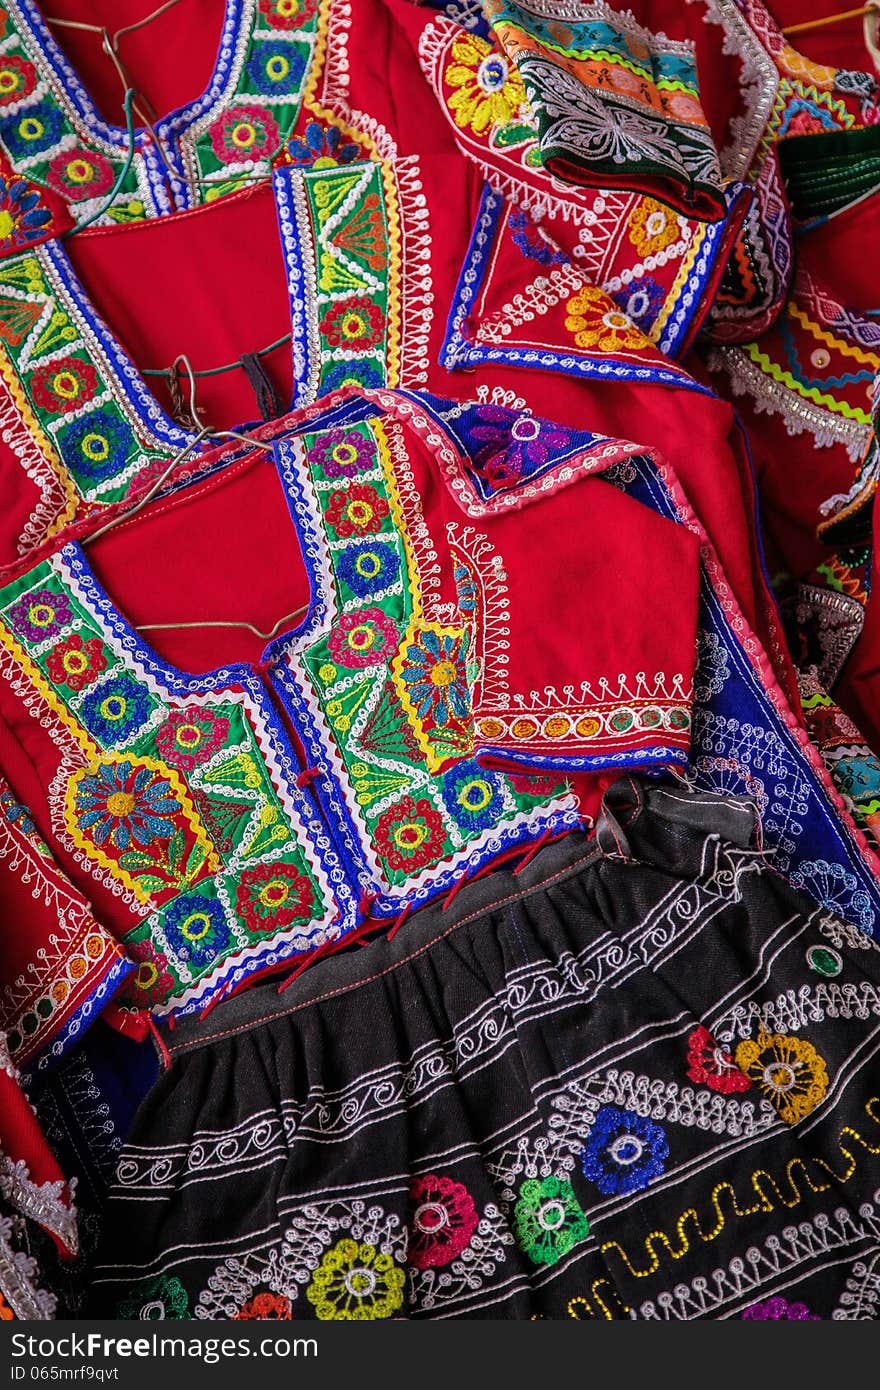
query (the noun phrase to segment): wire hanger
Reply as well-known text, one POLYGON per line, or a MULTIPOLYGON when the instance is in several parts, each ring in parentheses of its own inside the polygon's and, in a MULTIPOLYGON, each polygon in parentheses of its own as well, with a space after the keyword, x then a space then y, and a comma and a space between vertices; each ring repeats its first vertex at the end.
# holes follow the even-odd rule
POLYGON ((866 17, 878 8, 873 2, 863 6, 800 22, 784 27, 781 31, 786 37, 808 32, 840 22, 861 17, 866 17))

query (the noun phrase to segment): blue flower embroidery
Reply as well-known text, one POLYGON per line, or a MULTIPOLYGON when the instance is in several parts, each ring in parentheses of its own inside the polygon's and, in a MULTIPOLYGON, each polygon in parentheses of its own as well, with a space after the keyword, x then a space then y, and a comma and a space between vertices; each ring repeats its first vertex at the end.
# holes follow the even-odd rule
POLYGON ((303 166, 312 165, 323 167, 349 163, 357 159, 360 153, 356 145, 343 142, 341 130, 333 126, 325 128, 317 122, 309 121, 306 127, 304 138, 297 137, 290 140, 287 149, 292 164, 303 166))
POLYGON ((611 296, 632 321, 646 333, 653 327, 664 300, 664 290, 651 276, 645 276, 611 296))
POLYGON ((665 1134, 660 1126, 632 1111, 608 1105, 599 1110, 592 1130, 581 1152, 580 1159, 584 1176, 595 1183, 604 1195, 620 1195, 638 1192, 663 1173, 670 1149, 665 1134))
POLYGON ((466 678, 465 665, 467 637, 463 634, 438 634, 429 629, 418 633, 406 647, 401 677, 408 687, 408 694, 421 720, 431 719, 439 728, 467 716, 470 709, 470 698, 466 678))
POLYGON ((350 546, 338 556, 337 573, 354 594, 362 598, 366 598, 385 590, 399 577, 400 563, 394 548, 386 542, 377 541, 373 543, 365 542, 350 546))
POLYGON ((162 918, 162 925, 171 948, 177 957, 200 969, 212 963, 229 946, 230 932, 222 906, 216 899, 197 893, 183 894, 165 907, 162 918))
POLYGON ((307 50, 296 44, 279 40, 256 42, 247 64, 247 75, 256 90, 264 94, 277 93, 290 100, 299 89, 306 67, 307 50))
POLYGON ((126 673, 111 678, 89 692, 82 701, 80 715, 83 723, 89 732, 103 747, 114 747, 127 740, 147 722, 153 706, 149 693, 130 675, 126 673))
POLYGON ((475 832, 492 826, 498 822, 504 808, 501 778, 496 774, 481 768, 475 760, 469 759, 461 762, 443 775, 441 789, 444 803, 456 822, 466 830, 475 832))
POLYGON ((57 431, 59 447, 65 462, 74 475, 90 483, 105 482, 115 477, 124 467, 136 448, 134 437, 130 429, 108 406, 91 412, 57 431))
POLYGON ((149 768, 123 761, 103 763, 80 782, 75 795, 76 824, 81 831, 90 833, 90 837, 96 845, 111 844, 117 851, 127 851, 133 844, 144 848, 156 840, 170 839, 175 829, 173 818, 182 810, 169 782, 149 768))
POLYGON ((544 238, 532 218, 520 209, 511 213, 509 223, 514 243, 524 256, 546 266, 565 263, 566 256, 544 238))
POLYGON ((51 221, 53 213, 41 204, 39 192, 24 180, 7 181, 0 176, 0 220, 4 225, 0 244, 7 248, 27 245, 41 235, 51 221))
POLYGON ((377 367, 370 361, 337 362, 321 379, 322 392, 328 394, 343 387, 361 387, 371 389, 384 385, 384 377, 377 367))
POLYGON ((42 102, 0 120, 0 138, 13 158, 25 158, 43 153, 58 143, 65 129, 61 111, 47 102, 42 102))

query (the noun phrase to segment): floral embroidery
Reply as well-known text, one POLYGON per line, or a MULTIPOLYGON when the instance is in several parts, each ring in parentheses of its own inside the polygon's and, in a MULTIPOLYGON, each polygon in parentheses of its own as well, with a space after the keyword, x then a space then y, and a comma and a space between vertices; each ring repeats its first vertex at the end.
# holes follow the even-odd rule
POLYGON ((70 466, 90 482, 96 483, 110 480, 123 468, 128 458, 135 450, 134 437, 129 427, 108 407, 103 407, 67 425, 58 434, 59 445, 70 466))
POLYGON ((243 1304, 239 1312, 234 1315, 234 1320, 292 1320, 292 1314, 291 1302, 289 1298, 266 1291, 256 1295, 243 1304))
POLYGON ((106 668, 107 662, 100 639, 96 638, 84 639, 80 633, 74 632, 52 650, 47 659, 47 672, 51 680, 58 685, 65 685, 74 692, 78 692, 94 682, 106 668))
POLYGON ((364 436, 352 430, 330 429, 320 436, 313 447, 313 458, 328 478, 350 478, 375 466, 374 449, 364 436))
POLYGON ((474 760, 464 760, 443 775, 441 789, 444 802, 448 810, 459 825, 472 832, 477 832, 495 824, 504 810, 504 802, 501 779, 497 774, 484 770, 474 760))
POLYGON ((124 761, 99 763, 94 771, 81 779, 74 789, 73 803, 77 826, 98 845, 111 844, 116 850, 125 851, 132 845, 146 847, 157 840, 170 839, 174 832, 173 818, 181 811, 180 803, 174 795, 170 782, 148 767, 124 761))
POLYGON ((210 965, 229 945, 229 930, 221 904, 217 900, 199 893, 181 895, 166 906, 163 916, 163 928, 177 957, 190 962, 197 968, 210 965))
POLYGON ((239 105, 224 113, 213 125, 210 130, 212 148, 217 159, 226 164, 244 160, 258 160, 276 153, 280 143, 278 126, 273 116, 263 108, 251 105, 239 105))
POLYGON ((176 1276, 159 1275, 140 1282, 117 1307, 117 1315, 120 1320, 152 1320, 169 1319, 182 1320, 188 1318, 189 1302, 185 1288, 176 1276))
POLYGON ((509 221, 513 242, 527 258, 545 266, 565 264, 566 256, 542 235, 539 228, 530 216, 520 209, 510 213, 509 221))
POLYGON ((41 589, 33 592, 11 606, 9 610, 9 618, 14 628, 29 641, 35 643, 59 635, 62 629, 72 622, 72 613, 67 597, 48 589, 41 589))
POLYGON ((49 184, 57 191, 75 202, 90 198, 98 198, 109 192, 115 180, 115 172, 111 162, 98 152, 78 146, 66 150, 54 157, 48 167, 47 176, 49 184))
POLYGON ((0 137, 12 158, 29 158, 44 152, 57 143, 63 134, 63 119, 61 111, 45 101, 0 121, 0 137))
POLYGON ((34 241, 52 219, 52 213, 42 205, 39 192, 25 180, 0 178, 0 244, 7 249, 27 245, 34 241))
POLYGON ((303 26, 314 17, 317 11, 318 0, 259 0, 259 12, 271 27, 281 29, 295 29, 303 26))
POLYGON ((321 320, 320 328, 331 347, 360 351, 374 348, 383 340, 385 317, 381 308, 364 297, 356 297, 331 307, 321 320))
POLYGON ((333 491, 329 496, 326 509, 326 519, 340 537, 362 536, 380 531, 383 520, 389 513, 388 504, 373 487, 367 484, 352 484, 346 491, 333 491))
POLYGON ((526 102, 526 93, 518 74, 503 54, 477 35, 463 35, 453 44, 450 63, 445 72, 446 83, 453 91, 447 102, 456 125, 480 134, 493 127, 508 124, 526 102))
POLYGON ((476 413, 477 423, 471 428, 470 435, 480 446, 474 457, 474 463, 487 480, 496 486, 516 481, 568 447, 571 441, 569 432, 556 425, 527 414, 517 416, 502 407, 481 404, 476 413))
POLYGON ((400 562, 392 545, 382 541, 357 543, 347 548, 338 556, 337 573, 350 590, 360 598, 367 598, 386 589, 396 581, 400 573, 400 562))
POLYGON ((252 932, 261 933, 285 927, 297 920, 307 920, 311 914, 314 896, 311 881, 292 864, 284 862, 264 865, 246 871, 241 875, 237 896, 237 907, 247 929, 252 932))
POLYGON ((406 687, 409 698, 420 719, 425 721, 430 719, 436 726, 443 727, 458 719, 465 719, 470 712, 470 695, 466 677, 467 633, 440 633, 431 628, 418 631, 405 647, 399 675, 406 687))
POLYGON ((336 126, 325 127, 313 120, 306 124, 304 136, 291 139, 287 146, 287 152, 291 163, 298 166, 308 166, 318 169, 348 164, 360 158, 360 151, 357 145, 344 141, 342 133, 336 126))
POLYGON ((383 384, 383 377, 379 370, 371 361, 353 361, 351 362, 338 362, 323 376, 322 383, 327 394, 343 388, 358 388, 373 389, 383 384))
POLYGON ((289 99, 290 95, 299 88, 306 68, 307 52, 303 48, 284 41, 256 43, 247 65, 247 74, 250 81, 259 93, 268 94, 276 90, 289 99))
POLYGON ((611 352, 622 349, 646 347, 647 341, 645 336, 600 288, 586 285, 567 301, 565 324, 566 329, 573 334, 576 345, 583 348, 597 348, 601 352, 611 352))
POLYGON ((11 54, 4 54, 0 59, 0 106, 6 106, 30 96, 35 90, 37 79, 36 71, 32 63, 11 54))
POLYGON ((730 1053, 718 1046, 707 1029, 701 1025, 692 1031, 688 1038, 687 1075, 695 1083, 708 1086, 712 1090, 726 1094, 740 1093, 750 1089, 752 1083, 739 1068, 730 1053))
POLYGON ((175 982, 168 969, 168 960, 165 954, 155 949, 149 940, 127 944, 127 951, 130 958, 138 963, 138 967, 127 989, 129 995, 138 1006, 162 1002, 174 988, 175 982))
POLYGON ((37 406, 54 413, 65 412, 78 408, 93 398, 97 389, 98 380, 96 371, 91 364, 75 357, 58 359, 35 370, 30 383, 34 401, 37 406))
POLYGON ((745 1040, 736 1047, 735 1058, 737 1064, 761 1089, 786 1124, 793 1125, 810 1113, 821 1103, 828 1086, 828 1076, 825 1062, 809 1042, 793 1036, 760 1032, 756 1040, 745 1040))
POLYGON ((668 1142, 662 1127, 632 1111, 607 1104, 600 1109, 580 1156, 583 1175, 595 1183, 604 1195, 621 1195, 641 1191, 663 1173, 669 1152, 668 1142))
POLYGON ((662 286, 651 277, 646 276, 635 284, 615 293, 612 297, 629 319, 646 333, 652 328, 665 300, 665 292, 662 286))
POLYGON ((149 718, 154 706, 153 701, 147 690, 129 672, 113 676, 89 692, 82 701, 80 715, 83 725, 102 746, 114 747, 130 738, 149 718))
POLYGON ((342 615, 336 628, 328 637, 328 648, 334 661, 349 667, 360 668, 387 661, 397 649, 399 638, 397 627, 379 608, 364 608, 351 613, 342 615))
POLYGON ((179 711, 173 711, 159 729, 156 738, 156 745, 159 756, 165 761, 183 771, 188 771, 205 762, 224 745, 229 733, 229 721, 197 705, 190 705, 179 711))
POLYGON ((380 816, 375 827, 375 839, 390 868, 412 872, 435 860, 442 849, 445 839, 445 834, 441 816, 426 799, 415 800, 407 796, 380 816))
POLYGON ((447 1265, 467 1247, 479 1223, 479 1217, 472 1198, 464 1186, 445 1177, 430 1174, 412 1181, 410 1195, 414 1208, 409 1229, 408 1261, 419 1270, 447 1265))
POLYGON ((680 232, 679 218, 674 211, 646 196, 631 213, 627 223, 628 236, 640 257, 653 256, 664 250, 678 239, 680 232))
POLYGON ((306 1296, 320 1320, 375 1320, 391 1317, 403 1303, 405 1273, 389 1254, 381 1253, 374 1245, 343 1238, 326 1252, 306 1291, 306 1296))
POLYGON ((27 836, 33 835, 36 830, 36 825, 28 808, 22 803, 17 800, 11 788, 4 786, 0 792, 0 807, 6 820, 10 823, 17 826, 21 833, 27 836))
POLYGON ((819 1316, 810 1312, 806 1305, 800 1301, 791 1303, 782 1297, 773 1297, 765 1301, 756 1303, 745 1309, 741 1315, 741 1320, 822 1320, 819 1316))
POLYGON ((534 1264, 553 1266, 590 1232, 589 1222, 569 1183, 559 1178, 547 1177, 542 1180, 528 1179, 520 1187, 513 1213, 513 1231, 519 1246, 534 1264))

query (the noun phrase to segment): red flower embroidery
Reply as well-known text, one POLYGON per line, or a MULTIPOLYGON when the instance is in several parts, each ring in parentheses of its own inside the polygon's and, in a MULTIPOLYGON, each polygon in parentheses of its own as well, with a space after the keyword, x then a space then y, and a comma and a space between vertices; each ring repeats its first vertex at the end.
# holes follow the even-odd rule
POLYGON ((332 347, 362 350, 373 348, 382 340, 385 320, 382 309, 365 297, 357 297, 336 305, 326 313, 320 324, 320 329, 332 347))
POLYGON ((396 625, 378 608, 372 607, 358 610, 340 617, 337 630, 331 633, 328 640, 329 653, 333 660, 348 667, 359 668, 370 666, 389 659, 396 650, 399 642, 399 635, 396 625))
POLYGON ((468 1244, 478 1224, 479 1218, 472 1199, 464 1186, 447 1178, 431 1174, 413 1181, 410 1194, 414 1209, 410 1223, 408 1260, 417 1269, 442 1266, 451 1262, 468 1244))
POLYGON ((329 495, 325 518, 341 537, 362 536, 380 531, 383 519, 388 515, 389 508, 387 503, 371 485, 353 483, 344 491, 335 491, 329 495))
POLYGON ((690 1034, 688 1040, 688 1058, 687 1075, 692 1081, 724 1094, 729 1094, 747 1091, 751 1086, 751 1081, 739 1068, 730 1053, 719 1047, 707 1029, 700 1024, 690 1034))
POLYGON ((126 994, 140 1007, 162 1002, 175 988, 175 982, 168 969, 168 961, 165 955, 154 948, 148 940, 127 945, 128 956, 139 965, 131 979, 126 994))
POLYGON ((291 1302, 287 1297, 266 1292, 261 1292, 245 1302, 239 1312, 235 1314, 233 1320, 292 1320, 291 1302))
POLYGON ((7 53, 0 58, 0 106, 5 106, 22 100, 32 94, 35 89, 37 80, 36 68, 29 61, 7 53))
POLYGON ((237 907, 247 929, 252 932, 264 933, 288 926, 297 919, 306 920, 310 917, 314 900, 313 888, 309 879, 290 863, 280 862, 275 864, 261 866, 245 871, 241 877, 237 894, 237 907))
POLYGON ((207 760, 224 745, 229 731, 229 721, 199 706, 193 705, 172 713, 159 729, 156 740, 157 751, 164 761, 184 771, 188 771, 207 760))
POLYGON ((60 359, 36 369, 31 379, 31 389, 34 401, 37 406, 48 411, 65 413, 78 408, 93 398, 97 388, 97 373, 92 365, 77 358, 70 357, 60 359))
POLYGON ((106 669, 107 663, 99 638, 83 638, 79 632, 72 634, 52 649, 47 660, 47 672, 51 681, 57 685, 65 684, 72 691, 80 691, 90 684, 106 669))
POLYGON ((375 827, 375 839, 390 868, 410 872, 436 860, 441 854, 445 840, 445 833, 442 818, 426 799, 415 801, 407 797, 379 817, 375 827))
POLYGON ((304 26, 316 13, 318 0, 259 0, 259 12, 271 27, 279 29, 296 29, 304 26))
POLYGON ((48 170, 48 181, 52 187, 75 202, 90 198, 100 197, 109 191, 115 180, 114 166, 101 153, 79 146, 64 151, 51 160, 48 170))

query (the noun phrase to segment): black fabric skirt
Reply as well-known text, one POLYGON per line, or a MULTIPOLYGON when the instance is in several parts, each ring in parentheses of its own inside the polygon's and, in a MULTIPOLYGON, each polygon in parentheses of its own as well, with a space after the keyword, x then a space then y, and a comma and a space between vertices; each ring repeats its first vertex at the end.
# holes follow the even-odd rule
POLYGON ((627 778, 610 789, 596 838, 573 835, 544 849, 520 874, 500 870, 414 917, 395 935, 313 967, 281 994, 275 986, 253 989, 167 1035, 172 1061, 138 1113, 111 1192, 104 1244, 93 1287, 93 1312, 114 1317, 375 1319, 392 1317, 869 1319, 880 1306, 880 955, 871 940, 795 895, 750 846, 754 813, 745 803, 645 787, 627 778))

